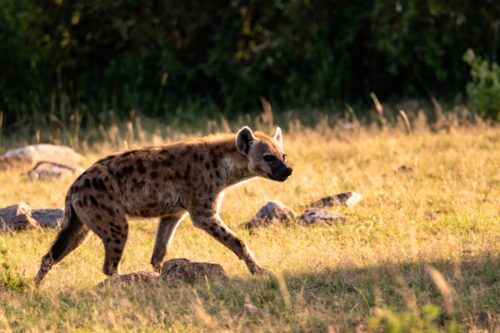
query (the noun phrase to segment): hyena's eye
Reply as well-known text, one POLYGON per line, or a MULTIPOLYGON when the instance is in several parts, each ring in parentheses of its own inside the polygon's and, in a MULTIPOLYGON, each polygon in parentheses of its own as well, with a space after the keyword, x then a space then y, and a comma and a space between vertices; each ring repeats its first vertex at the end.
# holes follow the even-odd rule
POLYGON ((263 157, 264 161, 269 162, 275 161, 277 159, 276 156, 270 154, 268 155, 264 155, 263 157))
POLYGON ((282 157, 283 161, 286 161, 287 155, 285 154, 284 153, 282 157))

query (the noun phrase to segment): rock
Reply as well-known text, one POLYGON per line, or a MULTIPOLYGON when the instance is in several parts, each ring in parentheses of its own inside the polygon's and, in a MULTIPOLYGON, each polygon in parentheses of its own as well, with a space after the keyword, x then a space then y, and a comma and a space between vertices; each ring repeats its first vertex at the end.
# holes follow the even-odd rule
POLYGON ((0 209, 0 231, 21 230, 37 228, 38 226, 35 219, 32 216, 32 212, 31 207, 22 202, 18 204, 9 206, 0 209))
POLYGON ((159 277, 159 273, 153 272, 148 272, 142 271, 144 272, 138 272, 120 275, 115 275, 108 278, 98 284, 96 288, 101 288, 105 287, 121 285, 144 284, 159 283, 160 281, 159 277))
POLYGON ((70 148, 65 146, 46 144, 40 144, 38 145, 31 145, 20 148, 7 151, 0 159, 0 170, 13 169, 13 168, 18 169, 23 172, 26 172, 38 163, 42 161, 56 163, 63 160, 65 165, 74 169, 78 169, 80 163, 83 159, 83 157, 70 148))
POLYGON ((39 180, 51 180, 60 178, 73 176, 81 174, 85 170, 82 168, 76 168, 70 167, 65 165, 48 162, 43 161, 36 164, 31 170, 27 172, 27 177, 30 181, 39 180))
POLYGON ((28 205, 24 203, 20 203, 18 204, 9 206, 0 209, 0 231, 15 230, 22 230, 40 227, 56 228, 61 226, 61 224, 64 214, 64 209, 33 209, 28 205))
POLYGON ((164 263, 161 270, 160 277, 163 281, 167 281, 180 280, 187 283, 193 284, 200 281, 204 281, 205 277, 212 279, 217 279, 228 280, 225 272, 221 265, 209 263, 193 262, 187 259, 180 258, 170 260, 164 263))
POLYGON ((336 195, 324 197, 310 205, 312 207, 322 208, 325 207, 332 207, 336 205, 343 205, 349 207, 357 206, 356 205, 363 200, 363 196, 356 192, 344 192, 336 195))
POLYGON ((247 303, 243 305, 242 312, 245 313, 253 314, 257 313, 259 309, 254 305, 250 303, 247 303))
POLYGON ((41 227, 54 228, 60 227, 61 225, 64 214, 64 209, 35 209, 31 211, 32 216, 41 227))
POLYGON ((414 168, 412 166, 402 165, 398 167, 397 172, 402 173, 410 173, 414 172, 414 168))
POLYGON ((243 224, 244 227, 250 229, 255 227, 264 226, 271 224, 275 222, 283 222, 295 219, 296 213, 282 203, 278 201, 272 201, 268 202, 261 208, 259 210, 251 220, 243 224))
POLYGON ((344 215, 336 212, 323 209, 319 208, 309 208, 299 217, 299 221, 303 223, 308 225, 312 224, 325 223, 331 226, 335 222, 342 221, 346 221, 348 218, 344 215))
POLYGON ((101 288, 107 286, 139 284, 147 284, 171 282, 177 280, 192 284, 200 281, 204 281, 206 276, 210 279, 218 279, 227 280, 227 277, 223 268, 218 264, 195 262, 183 258, 181 259, 173 259, 166 262, 162 265, 161 273, 151 272, 145 272, 145 271, 112 276, 99 283, 96 287, 101 288))

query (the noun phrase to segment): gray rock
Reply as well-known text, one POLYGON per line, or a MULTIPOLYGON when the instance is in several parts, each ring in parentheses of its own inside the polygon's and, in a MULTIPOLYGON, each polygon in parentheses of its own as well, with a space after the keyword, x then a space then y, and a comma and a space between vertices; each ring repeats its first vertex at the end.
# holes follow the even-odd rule
POLYGON ((327 210, 319 208, 309 208, 299 217, 299 221, 307 225, 322 223, 327 223, 325 224, 331 225, 336 222, 345 221, 348 219, 346 216, 337 212, 327 210))
POLYGON ((35 220, 32 216, 32 212, 31 207, 22 202, 18 204, 9 206, 0 209, 0 231, 19 230, 31 229, 39 227, 35 220))
POLYGON ((62 221, 64 214, 64 209, 33 209, 32 212, 32 216, 41 227, 52 228, 56 228, 61 226, 62 221))
POLYGON ((68 147, 64 146, 48 144, 39 144, 37 145, 30 145, 20 148, 7 151, 3 156, 7 160, 23 161, 31 167, 32 167, 39 162, 44 161, 57 163, 63 160, 65 165, 75 168, 78 168, 80 163, 83 159, 83 157, 72 149, 68 147))
POLYGON ((217 279, 228 280, 223 267, 217 264, 196 262, 192 262, 187 259, 181 258, 179 259, 173 259, 166 262, 162 265, 161 273, 144 271, 120 275, 115 275, 108 278, 98 284, 96 288, 101 288, 110 286, 127 285, 133 285, 155 284, 166 283, 174 281, 181 281, 192 284, 205 280, 206 277, 210 279, 217 279))
POLYGON ((209 279, 218 279, 227 280, 227 276, 221 265, 217 264, 197 262, 193 262, 187 259, 180 258, 170 260, 164 263, 161 270, 160 277, 163 281, 172 281, 179 280, 188 283, 193 284, 200 281, 204 281, 206 276, 209 279))
POLYGON ((64 214, 64 209, 33 209, 28 205, 24 203, 19 203, 19 204, 8 206, 4 208, 0 208, 0 231, 33 229, 40 227, 55 228, 60 227, 64 214))
POLYGON ((96 288, 100 288, 121 285, 144 284, 148 284, 157 283, 161 282, 159 278, 159 273, 153 272, 147 272, 138 272, 120 275, 115 275, 108 278, 98 284, 96 288))
POLYGON ((282 203, 278 201, 272 201, 268 202, 261 208, 259 210, 251 220, 244 223, 243 226, 249 229, 256 227, 265 226, 277 222, 283 222, 295 219, 296 217, 296 213, 282 203))
POLYGON ((310 206, 319 208, 328 207, 332 207, 338 205, 343 205, 348 207, 352 207, 357 205, 363 200, 363 196, 356 192, 346 192, 334 195, 325 197, 311 204, 310 206))
POLYGON ((82 168, 75 168, 60 164, 49 162, 42 161, 44 162, 38 162, 31 170, 27 172, 27 178, 32 181, 37 180, 52 180, 60 178, 75 176, 80 174, 85 170, 82 168))

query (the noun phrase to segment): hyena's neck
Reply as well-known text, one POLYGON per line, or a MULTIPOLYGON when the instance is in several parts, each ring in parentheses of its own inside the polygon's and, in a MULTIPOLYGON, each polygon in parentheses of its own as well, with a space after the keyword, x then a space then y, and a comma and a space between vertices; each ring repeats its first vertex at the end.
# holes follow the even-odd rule
POLYGON ((221 152, 220 164, 223 172, 222 176, 224 179, 225 187, 233 185, 246 180, 255 176, 248 168, 248 162, 247 158, 243 155, 236 149, 235 140, 233 139, 227 142, 221 152))

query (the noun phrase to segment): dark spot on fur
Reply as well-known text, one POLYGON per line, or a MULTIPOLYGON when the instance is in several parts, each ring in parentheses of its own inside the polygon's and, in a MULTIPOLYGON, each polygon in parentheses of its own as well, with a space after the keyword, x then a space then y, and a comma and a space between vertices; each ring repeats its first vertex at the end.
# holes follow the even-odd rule
POLYGON ((163 159, 161 162, 162 166, 165 167, 170 167, 172 165, 171 161, 167 159, 163 159))
POLYGON ((109 236, 106 240, 106 243, 110 243, 111 242, 111 238, 109 236))
POLYGON ((126 166, 121 169, 121 176, 126 176, 131 175, 134 171, 134 166, 132 165, 128 165, 130 166, 126 166))
MULTIPOLYGON (((96 214, 95 217, 95 219, 100 221, 101 219, 102 221, 102 216, 100 214, 96 214)), ((101 228, 98 227, 97 229, 99 230, 101 228)))
POLYGON ((154 160, 151 165, 152 168, 154 169, 158 169, 158 168, 160 164, 158 160, 154 160))
POLYGON ((226 241, 230 238, 226 235, 224 235, 223 238, 224 241, 226 241))
POLYGON ((140 174, 144 174, 146 172, 146 168, 144 166, 143 160, 141 159, 137 159, 136 162, 137 170, 140 174))
POLYGON ((100 178, 94 178, 92 181, 92 185, 95 190, 101 191, 105 191, 106 189, 106 187, 104 181, 100 178))
POLYGON ((210 153, 211 157, 211 160, 212 166, 215 170, 216 169, 218 164, 217 157, 214 152, 211 151, 210 153))
POLYGON ((215 176, 218 178, 220 178, 220 173, 217 169, 215 172, 215 176))
POLYGON ((158 177, 158 173, 157 171, 153 171, 150 173, 150 177, 154 179, 156 179, 158 177))
POLYGON ((205 162, 205 169, 207 169, 207 171, 210 167, 210 166, 209 162, 205 162))
MULTIPOLYGON (((116 268, 117 268, 118 264, 118 262, 116 261, 113 263, 113 267, 116 268)), ((115 259, 117 260, 119 259, 115 259)))
POLYGON ((189 177, 191 170, 191 166, 189 163, 186 167, 184 174, 184 177, 183 178, 187 179, 189 177))
POLYGON ((96 198, 92 195, 90 195, 90 201, 92 205, 97 207, 98 205, 96 198))
POLYGON ((236 245, 242 249, 244 248, 244 244, 242 240, 237 238, 236 240, 235 238, 235 241, 236 245))
POLYGON ((181 175, 179 171, 177 171, 179 170, 175 171, 175 177, 177 178, 181 178, 181 175))
POLYGON ((101 208, 107 211, 108 214, 112 217, 114 217, 114 212, 112 208, 107 206, 103 204, 101 204, 101 208))
POLYGON ((137 179, 133 179, 132 182, 132 186, 131 190, 134 191, 138 191, 142 189, 146 183, 144 182, 146 181, 137 181, 137 179))
POLYGON ((119 239, 114 239, 114 241, 116 244, 120 244, 121 242, 121 240, 119 239))
POLYGON ((122 250, 118 248, 114 248, 113 251, 115 253, 119 254, 123 251, 122 250))
POLYGON ((87 189, 91 187, 91 183, 89 179, 87 178, 86 178, 83 184, 83 188, 87 188, 87 189))

